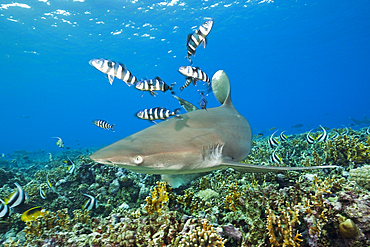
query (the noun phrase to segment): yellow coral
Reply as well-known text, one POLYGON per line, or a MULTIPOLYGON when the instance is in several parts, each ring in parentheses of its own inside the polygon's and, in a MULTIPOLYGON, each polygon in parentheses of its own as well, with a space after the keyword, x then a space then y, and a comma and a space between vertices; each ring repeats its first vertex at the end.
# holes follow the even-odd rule
POLYGON ((148 213, 150 215, 151 215, 155 212, 159 214, 161 213, 162 208, 169 200, 169 195, 168 190, 171 191, 171 189, 166 182, 157 182, 157 186, 154 187, 152 192, 151 193, 151 198, 149 195, 145 200, 147 203, 145 207, 144 207, 148 213))
POLYGON ((225 205, 226 203, 225 209, 228 209, 235 212, 236 211, 239 209, 245 211, 245 209, 241 202, 240 201, 242 194, 239 189, 237 183, 236 179, 235 181, 235 185, 233 184, 232 183, 229 187, 229 194, 226 196, 225 201, 225 205))

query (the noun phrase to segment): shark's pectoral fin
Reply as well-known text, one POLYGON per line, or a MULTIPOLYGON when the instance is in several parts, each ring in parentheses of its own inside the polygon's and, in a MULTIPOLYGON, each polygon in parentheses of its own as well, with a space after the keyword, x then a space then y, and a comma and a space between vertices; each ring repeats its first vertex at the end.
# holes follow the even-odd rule
POLYGON ((230 159, 224 158, 221 163, 221 166, 229 167, 238 170, 238 171, 252 173, 250 172, 261 173, 272 172, 291 171, 310 170, 317 169, 334 168, 339 167, 334 165, 321 166, 301 167, 275 167, 271 166, 255 165, 245 164, 237 162, 231 161, 230 159))

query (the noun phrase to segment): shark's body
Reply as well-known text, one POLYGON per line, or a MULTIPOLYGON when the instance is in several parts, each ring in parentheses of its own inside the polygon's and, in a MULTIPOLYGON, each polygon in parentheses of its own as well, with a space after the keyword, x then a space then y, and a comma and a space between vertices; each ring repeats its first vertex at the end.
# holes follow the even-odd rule
POLYGON ((225 72, 219 71, 212 77, 212 89, 221 106, 204 110, 196 110, 181 115, 181 119, 173 118, 152 126, 127 137, 100 150, 91 155, 91 159, 99 163, 121 167, 140 173, 173 175, 174 174, 190 174, 207 172, 226 167, 230 167, 247 172, 261 172, 326 168, 324 167, 276 167, 249 165, 237 162, 245 158, 250 152, 252 140, 252 132, 248 122, 234 107, 230 98, 230 85, 229 80, 225 72))

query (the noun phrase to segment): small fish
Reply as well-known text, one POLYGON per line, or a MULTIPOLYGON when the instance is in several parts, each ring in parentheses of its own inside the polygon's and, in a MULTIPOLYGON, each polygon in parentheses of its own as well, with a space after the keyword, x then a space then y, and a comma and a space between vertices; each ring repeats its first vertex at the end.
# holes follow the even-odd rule
POLYGON ((275 149, 272 154, 270 158, 272 162, 277 164, 281 164, 282 160, 281 157, 276 154, 276 149, 275 149))
POLYGON ((207 103, 207 101, 206 96, 209 96, 207 95, 205 96, 203 92, 199 91, 200 95, 200 100, 199 104, 202 110, 203 109, 208 110, 206 109, 207 103))
POLYGON ((3 153, 1 153, 0 158, 4 158, 5 156, 5 154, 3 153))
POLYGON ((277 128, 278 127, 273 127, 268 130, 269 131, 276 130, 277 128))
POLYGON ((325 142, 328 138, 328 136, 325 128, 320 125, 321 129, 322 127, 323 132, 324 133, 322 133, 318 136, 316 140, 318 141, 316 142, 325 142))
POLYGON ((163 120, 171 116, 177 116, 180 111, 180 108, 176 109, 172 112, 171 111, 161 107, 154 107, 156 108, 151 108, 142 110, 136 113, 136 116, 141 119, 153 121, 154 123, 154 120, 163 120))
POLYGON ((189 34, 187 37, 187 57, 186 57, 192 64, 191 57, 196 52, 196 48, 203 42, 205 48, 206 47, 207 41, 207 37, 211 30, 213 26, 213 20, 208 20, 202 24, 193 34, 189 34))
POLYGON ((369 135, 370 135, 370 126, 369 126, 366 131, 366 134, 369 135))
POLYGON ((54 138, 58 138, 58 141, 56 143, 57 146, 61 148, 64 148, 64 144, 63 140, 59 137, 51 137, 54 138))
POLYGON ((303 127, 303 124, 297 124, 293 126, 291 127, 293 128, 299 128, 303 127))
POLYGON ((273 137, 274 135, 277 131, 277 129, 270 137, 268 140, 268 143, 271 148, 278 147, 276 146, 280 145, 280 143, 277 139, 273 137))
POLYGON ((345 129, 345 131, 340 134, 345 136, 348 135, 349 131, 348 127, 347 127, 343 125, 342 125, 345 129))
POLYGON ((172 90, 174 86, 174 83, 170 86, 164 82, 161 78, 157 76, 155 79, 143 80, 137 82, 135 86, 136 89, 143 91, 149 91, 152 96, 156 96, 157 92, 154 91, 160 91, 165 92, 168 90, 170 90, 172 94, 174 94, 173 90, 172 90))
POLYGON ((48 177, 48 175, 47 173, 46 179, 47 185, 49 189, 49 190, 54 191, 55 191, 55 189, 51 182, 50 181, 48 177))
POLYGON ((16 185, 17 189, 16 191, 10 194, 8 198, 5 199, 5 203, 11 208, 13 208, 23 204, 28 198, 28 196, 27 194, 20 185, 16 182, 14 184, 16 185))
POLYGON ((263 136, 264 134, 263 133, 259 133, 259 134, 253 136, 254 139, 257 139, 263 136))
POLYGON ((5 220, 7 217, 11 215, 11 211, 8 205, 6 205, 6 204, 1 198, 0 201, 1 202, 0 209, 0 218, 1 220, 5 220))
POLYGON ((329 128, 328 127, 324 127, 320 125, 320 126, 315 129, 318 130, 323 130, 321 129, 329 130, 329 128))
POLYGON ((46 195, 44 191, 42 189, 41 183, 40 185, 39 192, 40 196, 42 199, 46 199, 46 195))
POLYGON ((92 196, 87 194, 82 194, 88 197, 90 198, 83 204, 82 209, 90 211, 89 210, 95 209, 99 206, 98 203, 97 199, 96 198, 92 196))
POLYGON ((36 206, 38 207, 34 207, 30 209, 29 209, 22 214, 21 216, 21 220, 25 222, 32 221, 36 219, 36 218, 44 215, 46 211, 40 206, 36 206))
POLYGON ((287 141, 288 138, 287 137, 284 133, 286 131, 284 131, 280 133, 279 137, 281 141, 287 141))
POLYGON ((68 158, 72 164, 72 165, 68 167, 68 169, 67 173, 72 174, 75 172, 76 167, 73 161, 68 157, 68 158))
POLYGON ((339 135, 339 133, 338 132, 334 132, 332 136, 329 136, 329 139, 333 139, 332 140, 338 137, 339 135))
POLYGON ((114 124, 109 124, 107 121, 99 119, 94 120, 92 121, 94 125, 103 129, 109 129, 107 130, 111 129, 114 133, 113 126, 114 128, 114 124))
POLYGON ((306 141, 310 144, 312 144, 316 141, 315 140, 310 134, 313 129, 311 129, 308 133, 306 137, 306 141))
POLYGON ((50 153, 48 153, 49 158, 48 156, 49 162, 50 162, 54 161, 53 160, 52 154, 50 153))
POLYGON ((186 66, 180 66, 178 70, 180 73, 186 77, 186 81, 184 85, 181 87, 180 88, 181 91, 185 88, 190 85, 190 84, 192 81, 195 86, 197 81, 203 81, 207 83, 208 88, 209 88, 211 83, 210 80, 209 76, 198 67, 186 66))
POLYGON ((106 74, 109 82, 112 85, 115 77, 122 80, 129 86, 133 85, 138 81, 136 77, 128 70, 124 64, 112 61, 107 59, 101 58, 99 59, 93 59, 89 61, 89 64, 98 70, 106 74))

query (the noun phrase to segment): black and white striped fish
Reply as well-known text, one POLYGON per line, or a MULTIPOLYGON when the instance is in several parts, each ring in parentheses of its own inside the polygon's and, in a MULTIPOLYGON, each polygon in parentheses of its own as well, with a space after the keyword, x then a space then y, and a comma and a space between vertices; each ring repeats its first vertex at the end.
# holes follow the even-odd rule
POLYGON ((46 199, 46 195, 44 191, 43 192, 42 188, 40 183, 39 192, 40 196, 42 199, 46 199))
POLYGON ((309 143, 307 144, 314 144, 315 140, 310 134, 313 129, 312 129, 307 133, 306 137, 306 141, 309 143))
POLYGON ((206 82, 208 87, 210 87, 210 80, 209 76, 198 67, 186 66, 181 66, 178 70, 180 73, 186 77, 186 81, 184 85, 181 88, 180 86, 180 90, 182 90, 188 86, 189 86, 192 81, 195 86, 196 84, 196 82, 200 80, 206 82))
POLYGON ((89 61, 89 64, 98 70, 106 74, 109 82, 112 85, 115 76, 116 78, 123 80, 129 87, 137 82, 137 78, 128 70, 124 64, 106 59, 102 58, 98 59, 93 59, 89 61))
POLYGON ((113 131, 114 124, 109 124, 107 121, 99 119, 94 120, 92 121, 94 125, 103 129, 109 129, 107 130, 111 129, 114 133, 114 129, 113 131))
POLYGON ((90 211, 89 210, 95 209, 99 206, 98 203, 97 199, 96 198, 92 196, 87 194, 82 194, 88 197, 90 198, 83 204, 82 209, 90 211))
POLYGON ((286 141, 288 139, 287 136, 283 133, 286 131, 284 131, 280 133, 279 137, 281 141, 286 141))
POLYGON ((187 57, 186 57, 192 64, 191 57, 196 52, 196 48, 203 42, 204 46, 205 47, 207 43, 207 37, 211 30, 213 26, 213 20, 208 20, 202 24, 193 34, 189 34, 187 37, 187 57))
POLYGON ((319 142, 323 142, 327 141, 328 137, 327 133, 325 129, 325 128, 320 125, 320 126, 323 131, 317 138, 316 141, 319 142))
POLYGON ((282 160, 280 156, 276 154, 276 149, 275 149, 272 154, 270 158, 271 161, 276 164, 281 164, 282 160))
POLYGON ((279 130, 276 130, 270 137, 268 140, 268 143, 271 148, 278 147, 276 146, 280 145, 280 143, 275 137, 274 139, 274 134, 279 130))
POLYGON ((8 205, 6 205, 6 204, 1 198, 0 200, 1 203, 0 208, 0 219, 3 220, 7 218, 9 215, 10 217, 11 211, 8 205))
POLYGON ((5 199, 5 203, 11 208, 17 207, 18 206, 24 203, 28 198, 28 196, 21 186, 16 182, 14 184, 16 185, 17 189, 15 192, 11 193, 9 197, 5 199))
POLYGON ((180 108, 176 109, 172 112, 169 110, 165 108, 161 107, 154 107, 156 108, 151 108, 142 110, 138 112, 137 112, 136 116, 141 119, 153 121, 154 123, 154 120, 164 120, 169 117, 172 116, 177 116, 180 111, 180 108))
POLYGON ((164 82, 161 78, 157 76, 155 79, 143 80, 137 82, 135 86, 136 89, 143 91, 149 91, 154 97, 157 93, 154 91, 160 91, 165 92, 168 90, 170 90, 173 95, 175 93, 172 91, 174 84, 173 84, 170 86, 164 82))

